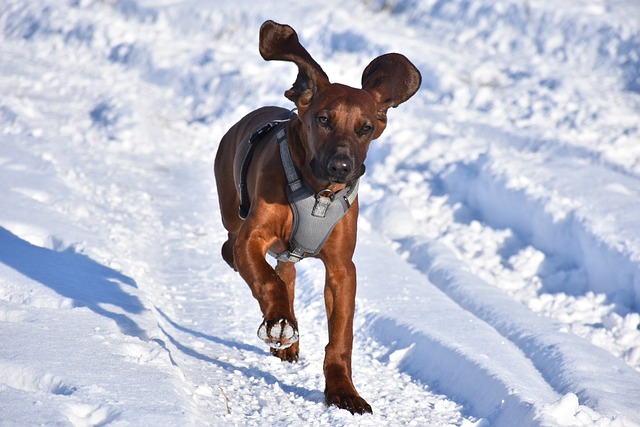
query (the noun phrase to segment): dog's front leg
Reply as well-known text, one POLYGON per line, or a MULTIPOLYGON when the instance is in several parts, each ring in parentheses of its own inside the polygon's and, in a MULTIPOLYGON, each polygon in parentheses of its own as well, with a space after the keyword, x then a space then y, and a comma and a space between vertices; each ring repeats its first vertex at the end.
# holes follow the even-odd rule
POLYGON ((258 336, 270 346, 277 356, 288 354, 280 351, 288 348, 298 341, 298 334, 297 323, 293 311, 293 301, 290 301, 289 292, 284 281, 268 263, 265 258, 268 247, 277 239, 267 230, 248 221, 243 224, 234 246, 234 257, 238 271, 241 276, 249 286, 261 309, 264 319, 258 330, 258 336))
POLYGON ((372 412, 371 406, 360 396, 353 385, 351 363, 353 336, 353 321, 355 305, 356 285, 356 274, 355 267, 350 258, 346 259, 335 256, 324 260, 326 268, 325 300, 328 320, 329 334, 329 342, 326 348, 324 371, 326 383, 325 400, 328 405, 335 405, 352 413, 361 413, 372 412))
MULTIPOLYGON (((290 306, 290 310, 293 316, 294 325, 297 325, 293 304, 294 302, 295 290, 296 270, 294 264, 289 262, 278 261, 277 266, 275 270, 278 275, 286 285, 288 294, 288 299, 290 306)), ((294 362, 298 361, 299 355, 299 340, 289 347, 285 349, 278 349, 272 348, 271 352, 274 356, 279 357, 282 361, 294 362)))

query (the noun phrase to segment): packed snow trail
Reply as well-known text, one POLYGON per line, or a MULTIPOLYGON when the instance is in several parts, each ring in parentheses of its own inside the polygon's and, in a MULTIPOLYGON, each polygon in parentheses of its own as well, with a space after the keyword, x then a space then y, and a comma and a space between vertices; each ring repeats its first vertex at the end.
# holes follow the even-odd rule
POLYGON ((638 5, 631 1, 599 2, 587 0, 551 8, 539 1, 345 2, 328 8, 296 3, 275 6, 264 2, 213 5, 203 1, 83 1, 66 3, 43 0, 32 2, 7 1, 0 8, 0 204, 0 425, 381 425, 488 426, 640 425, 640 333, 639 329, 640 243, 638 210, 640 182, 638 48, 638 5), (257 30, 265 18, 291 24, 332 80, 357 86, 361 72, 373 57, 389 51, 401 51, 419 66, 425 80, 415 99, 389 113, 389 128, 372 146, 360 195, 362 208, 356 262, 359 282, 354 347, 354 382, 375 412, 362 418, 324 405, 322 362, 327 331, 323 299, 324 273, 321 264, 310 259, 299 264, 296 305, 301 335, 301 362, 289 365, 271 357, 255 334, 262 316, 246 285, 218 256, 225 235, 220 223, 212 167, 217 142, 230 125, 247 112, 262 105, 288 105, 282 94, 295 78, 295 66, 261 60, 257 50, 257 30))

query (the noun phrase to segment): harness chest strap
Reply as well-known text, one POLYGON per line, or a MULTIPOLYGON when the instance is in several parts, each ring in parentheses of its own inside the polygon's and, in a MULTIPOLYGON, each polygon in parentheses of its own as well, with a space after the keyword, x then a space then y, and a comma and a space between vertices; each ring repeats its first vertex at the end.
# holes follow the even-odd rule
POLYGON ((288 250, 278 254, 268 251, 273 256, 280 261, 291 262, 297 262, 307 255, 316 255, 322 248, 336 225, 356 199, 359 185, 357 181, 334 194, 329 190, 323 190, 316 194, 299 176, 291 157, 287 142, 285 130, 281 129, 277 135, 281 159, 287 179, 287 195, 293 211, 294 217, 291 236, 288 250))

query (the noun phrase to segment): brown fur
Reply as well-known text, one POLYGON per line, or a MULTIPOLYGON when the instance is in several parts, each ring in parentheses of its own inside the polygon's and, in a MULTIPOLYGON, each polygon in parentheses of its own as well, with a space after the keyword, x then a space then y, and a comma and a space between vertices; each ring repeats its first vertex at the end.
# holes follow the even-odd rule
MULTIPOLYGON (((295 62, 299 70, 298 77, 285 96, 296 104, 298 116, 286 124, 286 134, 293 161, 304 180, 316 192, 327 188, 336 192, 360 177, 364 171, 364 163, 370 142, 380 136, 386 126, 388 108, 395 107, 410 98, 419 88, 421 81, 420 73, 403 55, 387 54, 374 59, 362 74, 362 89, 330 83, 325 73, 299 42, 296 32, 289 26, 267 21, 260 28, 260 52, 264 59, 295 62)), ((269 248, 279 253, 287 249, 294 215, 286 196, 286 180, 273 130, 258 144, 247 175, 247 184, 251 208, 245 221, 238 217, 240 172, 246 150, 246 142, 254 130, 287 112, 279 107, 264 107, 250 113, 233 126, 221 140, 215 162, 215 173, 223 224, 228 232, 228 239, 222 247, 223 258, 247 282, 263 313, 264 321, 261 326, 269 335, 268 341, 279 341, 285 349, 272 349, 272 353, 283 360, 297 361, 300 344, 280 335, 274 325, 298 327, 293 308, 295 276, 294 264, 279 261, 275 270, 264 259, 269 248)), ((326 269, 325 298, 329 335, 324 364, 326 403, 357 413, 371 412, 371 407, 359 395, 352 382, 351 360, 356 283, 356 271, 352 258, 356 243, 358 205, 357 198, 316 257, 324 263, 326 269)))

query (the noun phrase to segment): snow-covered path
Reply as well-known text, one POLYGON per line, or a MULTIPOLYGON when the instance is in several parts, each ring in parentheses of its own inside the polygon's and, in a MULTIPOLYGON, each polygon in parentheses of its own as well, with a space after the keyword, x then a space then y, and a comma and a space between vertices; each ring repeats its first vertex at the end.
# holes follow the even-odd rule
POLYGON ((632 1, 581 0, 559 8, 540 1, 345 1, 328 6, 250 1, 241 5, 197 0, 57 1, 9 1, 0 8, 0 425, 123 425, 417 425, 421 426, 640 425, 640 216, 640 8, 632 1), (326 337, 322 265, 310 259, 299 264, 296 307, 301 330, 301 362, 287 365, 270 356, 255 334, 262 317, 249 289, 218 255, 225 235, 220 224, 212 167, 217 142, 229 126, 243 114, 262 105, 289 105, 282 94, 295 78, 295 68, 285 63, 264 63, 257 52, 257 30, 265 18, 291 24, 332 80, 357 86, 362 69, 375 56, 390 51, 404 52, 421 70, 425 83, 415 98, 390 113, 388 130, 372 147, 360 194, 362 209, 356 262, 359 282, 354 353, 354 381, 375 414, 358 417, 323 404, 322 362, 326 337))

